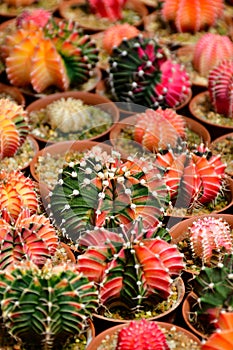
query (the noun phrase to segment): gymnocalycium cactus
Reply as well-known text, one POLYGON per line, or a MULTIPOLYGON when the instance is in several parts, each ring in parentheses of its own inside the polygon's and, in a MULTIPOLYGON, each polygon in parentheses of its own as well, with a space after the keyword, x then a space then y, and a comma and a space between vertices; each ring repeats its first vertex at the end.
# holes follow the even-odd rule
POLYGON ((1 98, 0 101, 0 160, 6 157, 10 157, 14 156, 17 151, 23 144, 29 132, 29 128, 28 117, 26 112, 23 107, 10 100, 6 98, 1 98))
POLYGON ((68 166, 62 169, 58 183, 50 194, 50 202, 49 208, 56 223, 62 230, 64 234, 66 234, 75 241, 80 233, 87 229, 93 229, 94 227, 117 228, 122 224, 129 225, 138 217, 142 217, 143 225, 146 228, 156 227, 162 218, 169 201, 168 191, 159 171, 152 162, 144 158, 138 158, 129 157, 127 161, 122 161, 119 154, 114 151, 110 154, 103 152, 101 148, 97 146, 92 148, 91 151, 86 153, 81 161, 75 163, 71 161, 68 166))
POLYGON ((122 10, 125 5, 127 0, 88 0, 89 6, 90 4, 91 11, 101 18, 107 18, 112 21, 116 21, 122 18, 122 10))
POLYGON ((119 46, 124 38, 128 38, 129 39, 135 37, 139 34, 139 30, 134 26, 127 23, 123 23, 125 24, 117 24, 112 26, 107 29, 106 30, 103 35, 103 41, 102 43, 104 50, 111 54, 113 49, 115 46, 119 46))
POLYGON ((186 100, 190 93, 190 77, 183 66, 167 58, 162 47, 161 48, 155 39, 146 38, 140 35, 130 39, 124 39, 120 45, 114 48, 109 60, 109 82, 113 96, 118 101, 124 101, 142 105, 154 109, 160 107, 158 106, 176 108, 186 100))
POLYGON ((213 257, 216 261, 220 261, 224 255, 224 254, 232 252, 233 244, 233 234, 230 225, 224 220, 220 217, 215 217, 208 216, 196 219, 188 229, 188 235, 191 249, 193 257, 201 260, 203 265, 210 265, 213 257))
POLYGON ((216 112, 230 118, 233 118, 233 104, 232 91, 233 61, 231 60, 223 60, 209 72, 208 83, 208 89, 210 97, 210 100, 215 112, 216 112))
POLYGON ((95 43, 88 35, 84 35, 82 31, 75 22, 68 22, 64 20, 55 21, 51 16, 46 25, 39 20, 34 19, 27 21, 27 19, 18 21, 18 26, 12 34, 6 36, 1 48, 3 58, 5 62, 7 76, 12 85, 23 87, 31 86, 37 92, 41 92, 51 86, 55 86, 63 91, 68 89, 73 84, 79 85, 85 83, 93 74, 93 70, 96 66, 98 59, 98 50, 95 43))
POLYGON ((176 246, 169 243, 164 239, 170 238, 166 231, 161 226, 156 229, 143 229, 141 221, 135 221, 131 229, 128 229, 122 224, 120 234, 103 229, 89 231, 83 234, 79 241, 79 248, 85 250, 84 254, 79 255, 77 265, 78 269, 91 280, 95 281, 99 287, 100 297, 101 303, 106 306, 110 306, 112 301, 119 301, 123 303, 132 311, 142 309, 148 302, 152 302, 153 305, 167 299, 173 292, 172 288, 174 281, 173 277, 178 277, 184 267, 183 256, 178 250, 176 246))
POLYGON ((178 32, 196 32, 207 29, 215 24, 217 19, 220 18, 223 13, 224 4, 223 0, 195 0, 193 3, 193 0, 160 0, 162 7, 161 14, 164 21, 174 23, 175 27, 178 32))
POLYGON ((143 319, 139 321, 131 321, 130 324, 121 329, 118 334, 118 341, 117 345, 116 350, 136 350, 138 349, 143 350, 154 349, 169 350, 170 348, 167 343, 165 335, 156 323, 143 319))
POLYGON ((11 222, 9 217, 5 211, 1 212, 0 213, 0 269, 6 269, 11 265, 19 263, 23 259, 32 261, 39 266, 44 266, 46 259, 51 258, 54 254, 58 246, 58 237, 55 229, 50 222, 50 220, 43 215, 39 215, 35 214, 31 215, 29 209, 23 209, 14 223, 11 222))
POLYGON ((195 70, 199 72, 201 76, 208 77, 210 69, 211 70, 224 59, 229 60, 233 57, 233 44, 229 37, 225 35, 221 35, 213 33, 205 33, 198 41, 195 45, 194 50, 193 65, 195 70))
POLYGON ((0 271, 1 299, 1 305, 3 320, 10 333, 22 341, 26 349, 34 350, 35 349, 52 349, 56 350, 61 349, 64 344, 70 336, 76 335, 84 330, 87 325, 87 321, 95 311, 98 306, 98 293, 95 286, 85 277, 77 271, 75 265, 64 264, 53 266, 49 260, 41 270, 31 262, 25 262, 9 270, 0 271), (7 284, 6 289, 1 287, 7 284))

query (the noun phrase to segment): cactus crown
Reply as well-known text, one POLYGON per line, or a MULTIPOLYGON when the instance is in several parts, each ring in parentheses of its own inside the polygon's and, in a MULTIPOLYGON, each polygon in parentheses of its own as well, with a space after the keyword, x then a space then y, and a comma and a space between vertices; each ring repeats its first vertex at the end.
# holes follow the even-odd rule
POLYGON ((83 33, 74 22, 68 22, 64 20, 57 21, 50 17, 47 23, 39 20, 31 13, 32 19, 28 21, 23 19, 19 21, 19 27, 10 35, 6 36, 4 43, 2 46, 3 55, 5 59, 6 71, 9 81, 16 86, 26 86, 31 85, 36 92, 41 92, 51 86, 55 86, 62 90, 66 90, 73 84, 84 84, 93 74, 93 70, 98 60, 98 50, 93 40, 88 35, 84 35, 83 33))
POLYGON ((209 72, 208 83, 208 89, 212 106, 217 113, 222 114, 227 117, 233 118, 233 96, 232 92, 233 70, 233 61, 224 59, 216 66, 209 72))
POLYGON ((104 50, 111 54, 113 49, 115 46, 119 46, 124 38, 128 38, 129 39, 135 37, 139 34, 139 30, 135 27, 134 26, 127 23, 123 23, 125 24, 117 24, 110 27, 104 32, 103 41, 103 46, 104 50))
POLYGON ((111 91, 116 100, 136 103, 142 105, 155 109, 160 106, 165 107, 176 107, 185 101, 190 92, 190 81, 189 76, 184 67, 177 63, 167 59, 165 54, 163 48, 158 45, 157 41, 153 39, 145 38, 141 35, 130 39, 123 39, 122 43, 117 47, 115 47, 109 61, 110 67, 109 82, 111 87, 111 91))
POLYGON ((112 21, 116 21, 120 19, 122 19, 122 10, 125 5, 127 0, 88 0, 88 2, 90 6, 91 11, 95 13, 98 16, 102 18, 107 18, 112 21))
POLYGON ((56 223, 59 225, 63 232, 67 234, 75 241, 78 237, 78 232, 96 227, 115 228, 119 227, 121 224, 128 225, 138 217, 142 217, 143 225, 146 228, 157 226, 165 211, 169 201, 166 185, 161 177, 160 172, 152 162, 143 158, 136 159, 132 157, 125 161, 120 160, 120 155, 114 151, 109 155, 98 147, 94 147, 91 151, 86 154, 82 160, 76 163, 71 162, 68 166, 63 169, 57 184, 50 195, 51 201, 50 210, 56 223))
POLYGON ((136 350, 138 349, 143 350, 154 349, 169 350, 169 347, 167 343, 165 335, 156 323, 143 319, 137 322, 132 320, 129 325, 121 329, 118 334, 118 342, 116 350, 136 350))
POLYGON ((10 100, 6 98, 2 98, 0 101, 0 131, 1 129, 0 136, 0 160, 6 157, 13 157, 20 147, 24 142, 29 132, 29 128, 28 117, 26 112, 22 106, 18 105, 10 100))
POLYGON ((225 35, 221 35, 213 33, 206 33, 199 39, 195 46, 194 50, 193 65, 196 70, 204 77, 208 77, 210 70, 224 59, 229 60, 233 57, 233 44, 229 37, 225 35))
POLYGON ((205 29, 214 25, 216 21, 222 14, 224 5, 223 0, 215 0, 211 1, 205 0, 198 0, 194 2, 191 0, 161 0, 162 4, 162 17, 164 21, 173 23, 175 25, 177 32, 197 32, 205 29))
POLYGON ((94 285, 85 277, 76 271, 76 268, 72 265, 64 264, 53 267, 50 260, 40 269, 32 263, 27 262, 16 267, 7 272, 1 271, 0 276, 1 286, 7 283, 8 287, 1 291, 2 300, 1 303, 3 319, 11 334, 21 339, 27 348, 34 349, 61 349, 61 346, 67 341, 67 337, 82 331, 86 325, 87 321, 98 306, 98 293, 94 285))
POLYGON ((145 230, 140 222, 136 221, 133 226, 129 231, 124 227, 121 228, 121 234, 102 229, 87 232, 80 238, 79 245, 80 248, 86 247, 86 251, 78 257, 78 269, 86 275, 91 280, 95 281, 99 286, 101 304, 109 306, 115 300, 123 302, 131 311, 135 310, 139 310, 151 302, 155 304, 167 299, 173 293, 172 289, 173 277, 179 275, 184 266, 183 260, 183 256, 178 250, 176 246, 172 245, 161 237, 167 238, 166 230, 160 227, 156 229, 145 230))

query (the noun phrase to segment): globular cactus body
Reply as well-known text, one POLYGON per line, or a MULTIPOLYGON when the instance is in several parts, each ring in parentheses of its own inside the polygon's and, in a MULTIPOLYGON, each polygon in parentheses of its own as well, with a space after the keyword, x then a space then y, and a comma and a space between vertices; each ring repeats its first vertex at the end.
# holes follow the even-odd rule
POLYGON ((111 54, 114 47, 119 46, 124 38, 130 39, 131 38, 138 36, 139 32, 139 30, 135 27, 127 23, 123 23, 125 24, 117 24, 110 27, 104 32, 103 41, 102 43, 104 50, 111 54))
POLYGON ((144 319, 140 321, 133 321, 127 326, 121 329, 118 334, 118 342, 116 350, 146 350, 150 349, 169 350, 170 348, 167 343, 164 333, 160 329, 158 325, 154 322, 149 322, 144 319))
POLYGON ((213 33, 206 33, 201 37, 195 45, 194 50, 193 65, 196 70, 204 77, 208 77, 210 69, 211 70, 224 59, 228 60, 232 59, 233 55, 233 44, 229 37, 225 35, 221 35, 213 33))
POLYGON ((173 23, 175 25, 177 32, 194 32, 194 33, 212 26, 215 24, 217 19, 222 16, 223 10, 223 0, 215 0, 211 1, 207 0, 162 0, 162 17, 164 21, 173 23))
POLYGON ((163 50, 154 39, 144 38, 140 36, 127 40, 123 40, 121 44, 114 49, 109 61, 110 69, 109 80, 113 96, 119 101, 125 101, 134 103, 156 109, 160 106, 165 107, 177 107, 185 101, 189 95, 191 85, 189 76, 185 69, 179 64, 168 59, 163 50))
POLYGON ((215 111, 216 112, 230 118, 233 118, 233 95, 232 91, 233 81, 233 60, 223 60, 215 67, 209 72, 208 83, 208 89, 210 96, 211 103, 215 111))
POLYGON ((120 19, 122 19, 122 10, 125 5, 127 0, 88 0, 91 9, 95 14, 101 18, 107 18, 112 21, 116 21, 120 19))

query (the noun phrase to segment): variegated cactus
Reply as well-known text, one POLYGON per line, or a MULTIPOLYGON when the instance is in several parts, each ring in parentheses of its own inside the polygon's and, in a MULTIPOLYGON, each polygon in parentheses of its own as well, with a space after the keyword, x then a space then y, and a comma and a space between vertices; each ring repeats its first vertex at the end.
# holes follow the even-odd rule
POLYGON ((27 349, 61 349, 69 337, 81 333, 87 325, 87 321, 92 315, 98 306, 98 293, 93 283, 81 274, 77 272, 75 266, 66 264, 54 266, 48 261, 41 270, 31 262, 21 264, 9 270, 0 272, 1 298, 1 306, 3 319, 11 334, 21 340, 27 349), (3 287, 4 283, 8 285, 5 289, 3 287))
POLYGON ((125 24, 117 24, 110 27, 104 32, 103 39, 102 43, 104 50, 111 54, 113 49, 115 46, 119 46, 124 38, 125 38, 129 39, 135 37, 139 34, 139 30, 135 27, 134 26, 127 23, 123 23, 125 24))
POLYGON ((46 21, 37 20, 36 16, 31 15, 32 19, 28 16, 29 20, 21 18, 18 22, 19 26, 14 32, 6 37, 1 48, 6 68, 7 77, 11 83, 16 86, 30 86, 37 92, 41 92, 51 86, 55 86, 62 91, 67 90, 73 84, 79 85, 88 81, 92 75, 98 60, 98 50, 95 43, 88 35, 84 35, 75 22, 67 22, 64 20, 56 21, 51 18, 47 21, 47 12, 45 16, 46 21))
POLYGON ((30 178, 25 176, 22 172, 18 171, 12 171, 8 173, 4 171, 0 171, 0 211, 5 211, 7 215, 11 218, 11 221, 15 221, 18 217, 22 210, 25 208, 29 209, 30 213, 33 214, 37 212, 39 204, 37 194, 35 190, 35 184, 30 178))
POLYGON ((198 71, 203 77, 208 77, 210 69, 211 70, 224 59, 228 60, 232 59, 233 55, 233 44, 229 37, 225 35, 221 35, 213 33, 206 33, 201 37, 195 45, 194 50, 193 65, 196 71, 198 71))
POLYGON ((91 280, 98 284, 100 293, 100 300, 103 305, 110 306, 113 301, 119 301, 125 304, 129 308, 138 310, 144 306, 149 300, 153 303, 158 303, 166 299, 172 295, 172 286, 174 282, 174 277, 178 276, 184 267, 183 256, 178 250, 176 246, 169 243, 158 235, 165 235, 164 229, 159 228, 155 229, 146 230, 142 228, 141 222, 135 222, 132 228, 128 230, 122 225, 121 233, 117 233, 102 229, 90 231, 83 234, 79 241, 79 248, 87 250, 78 257, 77 267, 82 272, 91 280))
POLYGON ((127 0, 88 0, 88 1, 91 11, 95 13, 98 17, 102 18, 106 18, 112 21, 116 21, 122 19, 122 11, 125 5, 127 0))
POLYGON ((231 253, 233 250, 233 233, 231 228, 229 224, 224 220, 220 217, 207 217, 196 219, 188 229, 188 235, 191 249, 193 257, 201 260, 203 265, 210 265, 212 258, 220 262, 225 253, 231 253))
POLYGON ((143 319, 139 321, 131 321, 130 324, 121 329, 118 334, 118 341, 117 345, 116 350, 136 350, 138 349, 143 350, 154 349, 169 350, 170 348, 167 342, 164 334, 157 324, 153 322, 143 319))
POLYGON ((155 39, 146 38, 139 34, 138 38, 124 39, 120 45, 114 49, 109 61, 110 68, 109 71, 109 82, 113 96, 118 101, 124 101, 139 104, 156 110, 159 106, 166 107, 176 108, 186 101, 191 92, 190 88, 191 84, 189 75, 182 65, 167 58, 162 47, 160 47, 155 39))
POLYGON ((216 22, 216 20, 222 16, 224 4, 223 0, 197 0, 193 2, 193 0, 161 0, 162 6, 161 14, 164 21, 172 23, 175 27, 178 32, 197 32, 213 26, 216 22))
POLYGON ((225 172, 226 164, 222 162, 221 155, 212 155, 208 148, 203 145, 201 145, 191 151, 187 150, 177 152, 171 149, 168 150, 165 154, 157 153, 156 156, 156 164, 161 167, 165 181, 169 189, 171 198, 173 202, 180 206, 188 209, 188 212, 192 212, 193 209, 206 203, 209 203, 217 198, 221 193, 224 186, 225 172), (178 202, 175 201, 179 198, 178 202))
POLYGON ((232 89, 233 83, 232 85, 233 77, 233 60, 223 60, 209 72, 208 83, 208 89, 211 103, 215 112, 216 112, 230 118, 233 118, 233 98, 232 89))
POLYGON ((152 162, 143 158, 130 158, 126 161, 120 160, 120 155, 114 151, 109 155, 98 147, 94 147, 81 161, 76 163, 72 162, 62 170, 60 177, 57 184, 50 195, 50 210, 55 221, 62 231, 75 241, 78 237, 79 233, 87 229, 91 229, 95 227, 116 228, 122 224, 129 225, 138 217, 142 217, 144 227, 147 228, 157 226, 162 218, 169 201, 169 197, 166 186, 161 176, 159 171, 152 162))
POLYGON ((183 117, 175 112, 173 109, 167 108, 163 110, 160 106, 156 111, 149 109, 142 113, 136 115, 136 120, 134 132, 134 140, 139 143, 144 147, 152 152, 156 152, 160 150, 166 150, 169 146, 173 148, 177 146, 179 140, 184 139, 186 135, 185 126, 185 121, 183 117))
POLYGON ((27 113, 23 107, 10 100, 6 98, 2 98, 0 101, 0 160, 6 157, 14 156, 17 151, 24 142, 29 132, 29 125, 27 113))
POLYGON ((43 215, 39 215, 35 214, 31 215, 29 209, 23 209, 14 223, 11 222, 9 217, 5 211, 1 212, 0 223, 0 268, 3 269, 7 268, 11 265, 19 263, 23 259, 31 261, 39 266, 43 266, 46 260, 52 256, 53 256, 58 246, 58 237, 55 229, 50 222, 50 220, 43 215))

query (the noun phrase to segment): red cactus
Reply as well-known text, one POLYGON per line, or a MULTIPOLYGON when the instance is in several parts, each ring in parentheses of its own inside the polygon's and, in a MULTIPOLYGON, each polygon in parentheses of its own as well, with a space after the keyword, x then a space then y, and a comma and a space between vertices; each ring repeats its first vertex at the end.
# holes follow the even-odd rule
POLYGON ((172 148, 176 146, 179 138, 185 138, 185 122, 182 116, 177 114, 174 110, 168 108, 163 110, 159 107, 156 111, 148 109, 143 113, 137 115, 136 123, 134 133, 134 140, 142 145, 151 151, 155 151, 167 149, 169 144, 172 148))
POLYGON ((113 21, 114 21, 118 20, 122 18, 122 10, 127 0, 88 0, 90 5, 91 10, 98 16, 103 18, 107 18, 113 21))
POLYGON ((205 0, 162 0, 162 16, 165 21, 173 22, 178 32, 196 32, 205 29, 214 25, 217 19, 222 15, 223 11, 223 0, 211 0, 213 1, 205 0))
POLYGON ((233 60, 223 60, 215 67, 210 71, 208 81, 208 89, 210 96, 211 102, 214 109, 217 113, 222 114, 228 117, 233 118, 233 60))
POLYGON ((51 13, 48 11, 42 8, 37 8, 39 9, 35 9, 32 11, 26 10, 21 13, 16 19, 16 26, 19 27, 22 25, 23 21, 32 21, 37 25, 40 27, 44 27, 48 22, 51 16, 51 13))
POLYGON ((194 50, 193 66, 201 75, 207 77, 211 69, 212 69, 224 59, 229 60, 233 57, 233 44, 229 37, 225 35, 221 35, 212 33, 205 33, 199 40, 196 44, 194 50))
POLYGON ((214 251, 221 251, 222 249, 227 253, 231 253, 233 245, 233 240, 231 232, 231 228, 229 224, 221 218, 209 217, 203 217, 205 218, 195 220, 192 224, 188 229, 192 252, 194 257, 198 257, 202 260, 205 265, 209 264, 213 255, 214 251))
POLYGON ((160 329, 158 325, 154 322, 146 321, 144 318, 140 321, 133 321, 127 326, 121 329, 118 334, 118 342, 116 350, 146 350, 150 349, 169 350, 170 348, 167 343, 166 338, 164 334, 160 329))
POLYGON ((123 23, 125 24, 118 24, 114 25, 107 29, 104 33, 103 42, 102 42, 104 50, 111 54, 112 52, 113 47, 120 45, 120 44, 124 38, 130 39, 131 38, 135 37, 139 34, 139 30, 135 27, 127 23, 123 23))

